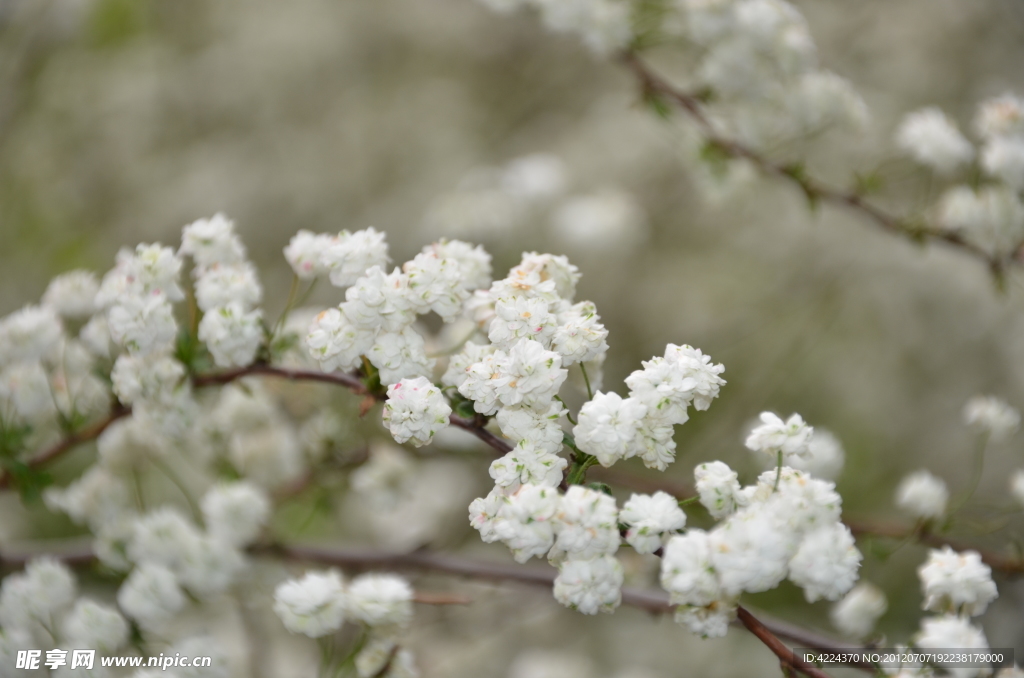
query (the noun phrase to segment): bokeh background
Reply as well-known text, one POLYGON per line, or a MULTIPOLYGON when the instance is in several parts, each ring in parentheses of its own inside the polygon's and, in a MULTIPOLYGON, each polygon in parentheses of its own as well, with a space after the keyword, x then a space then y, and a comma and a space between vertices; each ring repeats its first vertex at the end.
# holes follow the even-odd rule
MULTIPOLYGON (((827 208, 813 212, 790 186, 750 177, 735 186, 714 185, 694 160, 680 124, 659 119, 639 102, 636 85, 615 62, 597 60, 573 39, 546 33, 529 13, 501 17, 469 0, 0 0, 0 314, 39 298, 51 276, 72 267, 107 271, 118 248, 150 240, 176 245, 182 225, 221 210, 233 218, 260 270, 270 317, 284 306, 291 274, 280 252, 295 231, 376 228, 388 232, 393 258, 399 263, 442 234, 485 243, 499 275, 528 250, 564 253, 583 270, 579 297, 593 299, 611 333, 604 388, 623 392, 622 378, 670 342, 696 345, 725 365, 728 384, 716 405, 678 430, 679 460, 666 475, 685 484, 696 462, 722 458, 751 480, 759 467, 741 445, 745 426, 759 411, 795 412, 840 436, 848 459, 838 483, 846 516, 898 520, 891 493, 902 474, 926 466, 945 478, 954 492, 966 486, 974 440, 959 416, 967 398, 989 392, 1024 407, 1024 291, 1018 274, 999 292, 982 264, 940 246, 924 248, 882 233, 856 216, 827 208), (537 206, 513 219, 478 219, 458 201, 512 159, 542 151, 564 162, 567 195, 614 195, 629 227, 609 238, 575 237, 554 227, 557 204, 537 206)), ((967 127, 977 100, 1009 90, 1024 94, 1024 3, 1014 0, 800 0, 825 66, 852 80, 871 108, 872 123, 863 134, 827 136, 786 152, 806 155, 813 171, 840 185, 884 162, 886 183, 878 200, 905 214, 923 207, 928 184, 912 166, 892 158, 891 133, 902 113, 927 104, 940 105, 967 127)), ((421 579, 422 584, 466 592, 477 601, 469 607, 421 610, 412 643, 424 675, 514 678, 777 675, 774 657, 739 630, 722 641, 698 641, 671 622, 628 609, 594 620, 563 610, 545 592, 421 579)), ((892 609, 880 626, 891 643, 906 641, 917 625, 920 596, 914 572, 925 552, 911 544, 882 560, 887 545, 868 545, 864 576, 885 588, 892 609)), ((312 646, 284 634, 271 616, 255 616, 267 641, 260 657, 236 649, 235 675, 311 676, 312 646)), ((982 621, 991 645, 1024 647, 1024 587, 1000 578, 1000 600, 982 621)), ((1024 465, 1021 435, 990 452, 978 503, 1007 505, 1007 473, 1024 465)), ((953 527, 955 533, 997 548, 1024 536, 1019 515, 994 523, 980 508, 953 527)), ((793 586, 750 600, 784 618, 828 629, 827 604, 807 605, 793 586)), ((482 546, 457 512, 439 539, 447 546, 507 560, 505 548, 482 546)), ((327 521, 295 521, 298 537, 330 538, 327 521)), ((0 521, 11 526, 42 508, 17 509, 6 497, 0 521)), ((634 562, 633 583, 654 586, 654 563, 634 562)), ((242 647, 239 615, 225 613, 224 636, 242 647)), ((341 294, 324 286, 311 297, 313 307, 337 303, 341 294)), ((473 467, 474 483, 486 487, 485 463, 473 467)), ((669 74, 680 65, 654 52, 669 74)), ((646 476, 635 459, 624 467, 646 476)))

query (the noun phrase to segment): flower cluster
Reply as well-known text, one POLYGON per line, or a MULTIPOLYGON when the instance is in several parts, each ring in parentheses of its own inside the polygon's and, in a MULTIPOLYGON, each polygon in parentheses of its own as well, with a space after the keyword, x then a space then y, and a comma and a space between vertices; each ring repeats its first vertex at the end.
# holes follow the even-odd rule
POLYGON ((787 577, 803 589, 808 602, 823 598, 835 601, 854 586, 862 557, 848 528, 840 522, 841 500, 832 483, 787 467, 763 473, 756 484, 741 489, 735 474, 721 461, 699 466, 695 473, 701 503, 721 522, 709 531, 694 529, 670 539, 665 547, 661 573, 661 584, 671 595, 671 602, 677 606, 676 619, 698 635, 712 637, 723 636, 736 608, 736 601, 741 593, 771 590, 787 577))
POLYGON ((413 617, 413 591, 405 580, 395 575, 371 573, 358 576, 346 584, 338 571, 307 572, 301 579, 289 579, 278 585, 274 593, 274 611, 289 631, 315 638, 331 635, 340 629, 346 620, 361 624, 370 632, 354 660, 360 677, 385 675, 391 678, 412 678, 418 674, 413 666, 411 652, 398 649, 398 639, 413 617))

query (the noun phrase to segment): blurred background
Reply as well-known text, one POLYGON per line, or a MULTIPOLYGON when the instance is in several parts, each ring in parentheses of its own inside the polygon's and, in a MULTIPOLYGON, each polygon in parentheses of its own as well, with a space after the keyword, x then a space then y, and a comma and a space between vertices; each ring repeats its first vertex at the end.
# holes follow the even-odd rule
MULTIPOLYGON (((504 18, 469 0, 0 0, 0 315, 39 298, 51 276, 73 267, 107 271, 119 247, 154 241, 177 245, 182 225, 221 210, 233 218, 261 272, 269 318, 283 307, 292 275, 280 251, 299 228, 320 232, 375 227, 388 233, 393 260, 401 263, 442 234, 482 243, 494 254, 496 278, 530 250, 567 254, 583 273, 578 297, 593 300, 611 333, 604 389, 625 392, 621 379, 670 342, 694 344, 726 366, 727 386, 714 406, 678 429, 679 459, 666 476, 687 484, 698 461, 724 459, 749 482, 760 469, 741 444, 747 422, 762 410, 800 414, 837 435, 846 449, 846 468, 838 480, 846 517, 893 519, 892 492, 901 475, 927 465, 956 491, 965 488, 974 441, 959 415, 967 398, 989 392, 1024 408, 1024 292, 1019 274, 1000 293, 982 265, 957 251, 912 244, 877 231, 857 216, 827 208, 813 212, 790 186, 750 176, 716 184, 693 161, 685 130, 640 105, 636 85, 616 63, 595 60, 575 39, 548 34, 528 12, 504 18), (517 157, 548 153, 562 166, 563 190, 515 211, 491 190, 498 173, 517 157)), ((1009 90, 1024 94, 1024 3, 1013 0, 797 0, 810 23, 823 65, 850 79, 868 102, 873 122, 863 134, 819 138, 804 150, 813 171, 841 185, 890 157, 892 130, 903 113, 930 103, 941 106, 967 128, 978 100, 1009 90)), ((595 620, 564 610, 546 592, 425 580, 475 597, 470 607, 423 610, 412 643, 424 676, 534 677, 776 676, 778 663, 752 636, 736 631, 723 640, 701 642, 671 622, 628 609, 595 620)), ((920 595, 914 572, 925 552, 909 544, 883 562, 884 548, 866 558, 863 575, 887 591, 891 610, 879 626, 891 643, 905 642, 917 626, 920 595)), ((1024 587, 999 578, 1000 599, 982 621, 991 645, 1024 647, 1024 587)), ((270 676, 310 675, 316 651, 275 627, 273 617, 264 620, 270 676)), ((991 451, 979 495, 992 504, 1008 505, 1007 476, 1024 464, 1021 434, 991 451)), ((797 589, 789 584, 750 601, 787 619, 828 629, 827 604, 806 605, 797 589)), ((926 204, 925 182, 909 165, 896 163, 878 200, 905 214, 926 204)), ((954 533, 997 548, 1024 535, 1019 515, 990 537, 991 520, 955 524, 954 533)), ((502 545, 483 546, 456 510, 442 540, 497 559, 509 559, 502 545)), ((656 563, 637 560, 630 575, 634 584, 654 586, 656 563)), ((340 291, 322 286, 308 304, 323 307, 339 302, 340 291)), ((297 535, 330 536, 323 523, 296 530, 297 535)), ((251 659, 235 663, 235 675, 256 675, 251 659)), ((470 480, 486 492, 485 463, 470 480)), ((634 459, 623 468, 644 478, 647 471, 634 459)))

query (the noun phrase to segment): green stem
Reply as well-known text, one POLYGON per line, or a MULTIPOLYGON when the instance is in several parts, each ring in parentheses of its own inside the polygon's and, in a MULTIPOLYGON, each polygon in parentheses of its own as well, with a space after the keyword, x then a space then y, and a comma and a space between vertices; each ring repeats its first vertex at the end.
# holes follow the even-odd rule
POLYGON ((296 298, 300 281, 298 275, 293 274, 288 297, 286 304, 274 327, 273 336, 278 335, 286 320, 291 310, 296 298))
POLYGON ((566 416, 569 422, 574 426, 578 423, 576 421, 573 417, 569 408, 563 399, 559 396, 555 395, 554 399, 561 403, 566 410, 566 416))
POLYGON ((680 507, 684 507, 687 505, 695 503, 699 501, 699 496, 695 496, 682 500, 678 500, 678 504, 680 507))
POLYGON ((584 363, 580 362, 579 364, 586 387, 589 399, 592 400, 594 396, 586 369, 584 363))
POLYGON ((186 487, 183 481, 174 470, 156 456, 150 456, 151 463, 165 475, 179 490, 186 500, 193 515, 197 521, 202 521, 202 514, 199 505, 186 487))
POLYGON ((566 485, 581 485, 585 483, 586 473, 589 468, 597 463, 597 458, 591 455, 585 453, 581 453, 575 459, 566 478, 566 485))
POLYGON ((969 488, 963 497, 959 500, 954 508, 950 510, 949 515, 953 515, 964 507, 976 491, 983 471, 985 455, 989 438, 988 433, 982 433, 978 439, 978 444, 975 451, 974 466, 970 483, 969 488))

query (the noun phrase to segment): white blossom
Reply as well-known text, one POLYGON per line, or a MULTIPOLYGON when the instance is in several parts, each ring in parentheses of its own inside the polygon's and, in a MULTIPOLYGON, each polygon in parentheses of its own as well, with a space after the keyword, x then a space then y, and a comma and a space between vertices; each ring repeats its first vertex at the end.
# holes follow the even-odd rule
POLYGON ((101 653, 111 654, 127 641, 129 629, 127 622, 118 610, 83 598, 78 600, 72 610, 63 621, 63 633, 69 645, 96 649, 101 653))
POLYGON ((412 605, 413 592, 406 580, 395 575, 370 573, 359 576, 350 582, 347 594, 347 612, 353 618, 371 626, 392 625, 406 625, 411 619, 413 614, 412 605))
POLYGON ((637 552, 643 554, 652 553, 661 547, 666 537, 684 527, 686 523, 686 516, 679 506, 677 500, 669 494, 659 491, 652 495, 635 494, 624 504, 618 519, 628 527, 624 538, 637 552))
POLYGON ((386 332, 400 332, 415 320, 415 316, 410 299, 409 278, 398 269, 387 275, 381 267, 373 266, 360 275, 346 291, 346 300, 341 307, 347 318, 356 326, 364 329, 375 330, 380 329, 386 332))
POLYGON ((123 354, 115 361, 110 375, 114 392, 122 403, 129 406, 144 400, 161 402, 166 401, 181 384, 185 377, 186 371, 182 363, 166 353, 143 355, 123 354))
POLYGON ((384 266, 389 262, 388 249, 384 234, 371 227, 352 233, 343 231, 329 241, 321 254, 321 265, 328 270, 331 283, 338 287, 346 287, 352 285, 373 266, 384 266))
POLYGON ((955 123, 951 120, 938 108, 930 107, 907 114, 896 131, 896 142, 899 147, 918 162, 939 172, 948 174, 959 166, 972 160, 974 156, 974 148, 958 129, 955 123))
POLYGON ((964 408, 963 415, 965 423, 988 436, 994 442, 1000 442, 1010 437, 1018 430, 1020 423, 1020 413, 1004 401, 993 396, 976 396, 967 402, 964 408))
POLYGON ((781 453, 783 460, 793 457, 806 457, 809 453, 809 445, 813 432, 813 428, 807 425, 799 414, 793 414, 786 422, 772 412, 763 412, 760 416, 761 424, 753 429, 748 436, 745 442, 746 447, 752 451, 764 453, 772 457, 781 453))
POLYGON ((500 408, 497 412, 496 420, 504 436, 517 443, 524 442, 550 453, 556 453, 562 449, 564 436, 560 421, 567 411, 559 401, 553 401, 545 411, 526 407, 512 407, 500 408))
POLYGON ((830 431, 819 427, 815 427, 808 446, 808 453, 804 456, 791 456, 786 463, 793 468, 804 471, 813 476, 833 481, 840 473, 845 463, 845 454, 841 441, 830 431))
POLYGON ((599 321, 595 305, 590 302, 579 302, 568 310, 558 314, 557 323, 551 343, 551 348, 562 356, 563 365, 567 366, 577 362, 589 362, 608 350, 606 339, 609 332, 599 321))
POLYGON ((50 282, 42 298, 42 305, 53 309, 62 316, 72 318, 81 318, 91 316, 97 309, 95 302, 95 298, 99 290, 99 285, 94 272, 83 270, 74 270, 58 276, 50 282))
POLYGON ((852 588, 857 579, 862 555, 857 549, 850 529, 841 523, 832 523, 812 531, 803 538, 789 565, 789 578, 803 589, 808 603, 820 599, 837 600, 852 588))
POLYGON ((500 349, 508 350, 523 339, 534 339, 544 348, 549 347, 556 328, 557 317, 549 311, 549 304, 544 299, 518 296, 497 299, 494 308, 495 316, 490 325, 488 336, 492 343, 500 349))
POLYGON ((469 376, 468 372, 473 365, 482 361, 488 355, 494 352, 494 347, 489 344, 479 344, 472 341, 467 341, 459 352, 451 356, 445 372, 441 379, 442 384, 459 389, 469 376))
POLYGON ((621 540, 618 527, 618 512, 614 498, 602 492, 577 485, 571 485, 561 500, 556 525, 557 539, 549 558, 557 562, 563 558, 585 560, 605 555, 612 555, 618 550, 621 540))
POLYGON ((291 239, 289 243, 284 249, 285 258, 298 278, 306 280, 318 277, 327 273, 327 268, 323 263, 321 255, 332 242, 333 236, 326 234, 316 234, 306 230, 299 230, 291 239))
POLYGON ((584 404, 579 413, 578 422, 573 431, 577 446, 583 451, 596 457, 603 467, 609 467, 619 460, 629 458, 637 453, 637 436, 640 423, 647 413, 647 407, 637 399, 632 397, 624 399, 616 393, 606 393, 597 392, 591 401, 584 404))
POLYGON ((153 563, 144 563, 135 568, 121 587, 117 597, 120 608, 130 617, 144 627, 156 627, 163 624, 184 607, 186 600, 173 572, 164 566, 153 563))
POLYGON ((834 626, 846 636, 861 639, 867 637, 873 630, 877 621, 888 609, 887 599, 882 591, 876 586, 868 582, 861 582, 852 589, 838 602, 831 608, 830 617, 834 626))
POLYGON ((63 329, 59 318, 53 309, 46 306, 33 306, 29 305, 0 319, 0 364, 38 361, 51 354, 58 346, 63 334, 63 329))
POLYGON ((1018 191, 1024 188, 1024 138, 1018 137, 995 137, 987 142, 982 149, 980 160, 982 168, 990 175, 997 178, 1012 188, 1018 191))
POLYGON ((489 469, 490 475, 498 486, 509 488, 513 491, 523 484, 528 484, 551 487, 557 487, 562 480, 564 470, 568 464, 567 460, 542 448, 539 448, 524 440, 504 456, 492 462, 489 469))
POLYGON ((500 407, 499 392, 505 393, 512 378, 508 374, 509 358, 503 351, 494 351, 490 353, 484 353, 479 361, 468 366, 458 387, 460 394, 472 401, 476 412, 486 415, 494 415, 500 407))
POLYGON ((486 497, 474 499, 469 506, 469 518, 471 526, 480 532, 481 540, 488 544, 501 539, 498 529, 499 524, 503 520, 500 516, 503 507, 508 501, 508 497, 504 494, 502 486, 495 486, 486 497))
MULTIPOLYGON (((921 649, 928 650, 958 649, 964 651, 988 651, 988 642, 982 630, 970 625, 969 620, 955 616, 944 616, 927 618, 922 621, 920 630, 915 639, 915 646, 921 649)), ((951 674, 959 678, 966 678, 986 673, 984 668, 947 668, 951 674)))
POLYGON ((130 352, 145 354, 153 351, 168 350, 176 339, 177 327, 173 314, 173 308, 167 298, 159 291, 145 296, 128 295, 120 297, 116 303, 109 309, 107 319, 111 338, 130 352))
POLYGON ((692 633, 703 638, 720 638, 726 635, 729 625, 735 619, 737 604, 731 601, 714 601, 706 606, 696 606, 682 605, 677 608, 674 615, 675 622, 688 628, 692 633))
POLYGON ((427 357, 424 340, 421 334, 411 327, 407 327, 400 332, 388 332, 378 335, 375 342, 366 355, 367 359, 378 369, 381 383, 389 386, 406 378, 419 377, 430 374, 436 361, 427 357))
POLYGON ((647 468, 664 471, 675 458, 676 447, 673 426, 661 423, 659 419, 648 416, 640 421, 636 440, 637 452, 647 468))
POLYGON ((975 131, 983 138, 987 139, 1006 136, 1019 136, 1024 135, 1024 100, 1010 93, 1006 93, 986 100, 979 105, 974 122, 975 131))
POLYGON ((51 628, 57 615, 69 607, 75 598, 76 586, 73 575, 65 565, 50 557, 32 558, 23 572, 10 575, 4 578, 0 590, 0 625, 8 629, 21 628, 30 629, 35 622, 51 628))
POLYGON ((87 524, 96 529, 103 525, 112 523, 116 518, 128 512, 133 500, 127 486, 107 469, 102 466, 94 465, 75 481, 63 489, 49 487, 44 493, 44 499, 48 507, 65 512, 76 523, 87 524))
POLYGON ((484 250, 482 246, 474 246, 463 241, 442 239, 438 242, 424 247, 423 252, 432 252, 438 257, 458 262, 462 287, 466 290, 471 291, 488 288, 491 283, 491 255, 484 250))
POLYGON ((419 315, 434 311, 446 322, 452 322, 459 313, 469 294, 462 281, 461 268, 457 260, 445 258, 435 251, 428 250, 417 255, 412 260, 405 263, 402 269, 407 281, 406 297, 412 310, 419 315))
POLYGON ((234 222, 221 212, 210 218, 197 220, 185 226, 182 232, 182 243, 179 251, 179 255, 190 255, 200 271, 216 264, 236 264, 245 260, 246 251, 234 228, 234 222))
POLYGON ((237 300, 213 309, 204 314, 198 329, 198 338, 206 344, 216 364, 221 367, 239 367, 246 366, 253 362, 264 338, 264 328, 262 322, 262 311, 258 309, 246 312, 245 308, 237 300))
POLYGON ((698 410, 706 410, 726 382, 719 376, 724 370, 723 365, 711 363, 710 358, 691 346, 668 344, 664 356, 643 362, 643 370, 634 371, 626 380, 631 396, 643 402, 647 407, 649 417, 658 419, 661 423, 672 425, 685 423, 688 419, 687 409, 691 404, 698 410))
POLYGON ((270 515, 270 500, 263 489, 244 481, 219 484, 210 490, 202 497, 201 506, 208 533, 215 538, 236 547, 246 546, 254 542, 267 522, 270 515))
POLYGON ((523 563, 533 556, 544 556, 554 543, 557 523, 556 517, 560 506, 561 499, 556 488, 532 485, 524 485, 501 506, 498 514, 500 519, 494 527, 498 536, 511 550, 514 558, 518 562, 523 563))
POLYGON ((537 341, 521 340, 509 350, 507 363, 504 365, 507 378, 497 389, 497 395, 502 404, 507 407, 520 405, 546 411, 567 376, 567 371, 561 365, 561 357, 556 353, 544 349, 537 341))
POLYGON ((324 372, 331 372, 337 370, 351 370, 360 364, 362 356, 369 352, 376 337, 376 331, 361 329, 354 325, 342 311, 333 307, 318 314, 309 328, 306 342, 310 355, 317 361, 324 372))
POLYGON ((419 447, 430 443, 435 433, 447 427, 452 410, 441 391, 425 377, 403 379, 387 388, 387 398, 383 410, 383 421, 397 442, 402 443, 411 441, 413 445, 419 447))
POLYGON ((313 638, 318 638, 337 631, 342 625, 345 619, 347 600, 341 575, 335 569, 321 572, 308 572, 300 579, 291 579, 282 583, 275 589, 273 609, 288 630, 294 633, 301 633, 313 638))
POLYGON ((621 601, 621 589, 624 578, 622 566, 614 556, 604 555, 590 560, 570 559, 561 563, 558 576, 555 580, 553 593, 556 600, 565 606, 591 616, 599 612, 612 613, 621 601))
POLYGON ((980 615, 997 596, 997 589, 991 577, 991 568, 982 562, 980 555, 974 551, 956 552, 946 545, 942 549, 930 551, 928 560, 918 570, 925 599, 922 609, 939 612, 955 612, 972 616, 980 615))
POLYGON ((648 226, 644 212, 632 196, 620 190, 606 189, 590 194, 573 196, 560 204, 551 217, 552 230, 559 239, 580 249, 606 252, 623 249, 628 250, 645 241, 648 236, 648 226))
POLYGON ((259 304, 262 298, 262 290, 255 267, 249 262, 245 261, 231 264, 215 264, 205 269, 196 281, 195 294, 198 307, 203 311, 208 313, 219 307, 223 307, 235 302, 248 311, 259 304))
POLYGON ((908 475, 901 481, 896 491, 896 505, 914 517, 922 519, 936 519, 942 517, 945 513, 949 495, 945 482, 924 469, 908 475))
POLYGON ((700 502, 708 511, 712 517, 719 520, 735 512, 738 507, 744 503, 736 472, 723 462, 715 461, 698 465, 694 471, 696 483, 696 489, 700 498, 700 502))
MULTIPOLYGON (((55 409, 54 396, 46 370, 39 361, 13 363, 0 370, 0 405, 9 405, 18 416, 27 421, 35 421, 53 413, 55 409)), ((10 411, 6 406, 3 410, 10 411)))
POLYGON ((1024 207, 1016 191, 1002 185, 988 185, 976 190, 967 186, 957 186, 945 191, 936 208, 936 222, 945 229, 962 237, 994 257, 1003 257, 1012 254, 1024 239, 1024 207))
POLYGON ((665 546, 661 566, 660 582, 663 588, 669 592, 671 604, 704 607, 724 598, 721 586, 712 561, 712 546, 708 533, 698 529, 690 529, 685 534, 671 537, 665 546))
POLYGON ((798 546, 798 536, 771 507, 760 505, 742 509, 712 530, 709 537, 712 563, 719 577, 723 592, 731 596, 744 592, 757 592, 770 590, 779 584, 788 574, 788 565, 798 546))

